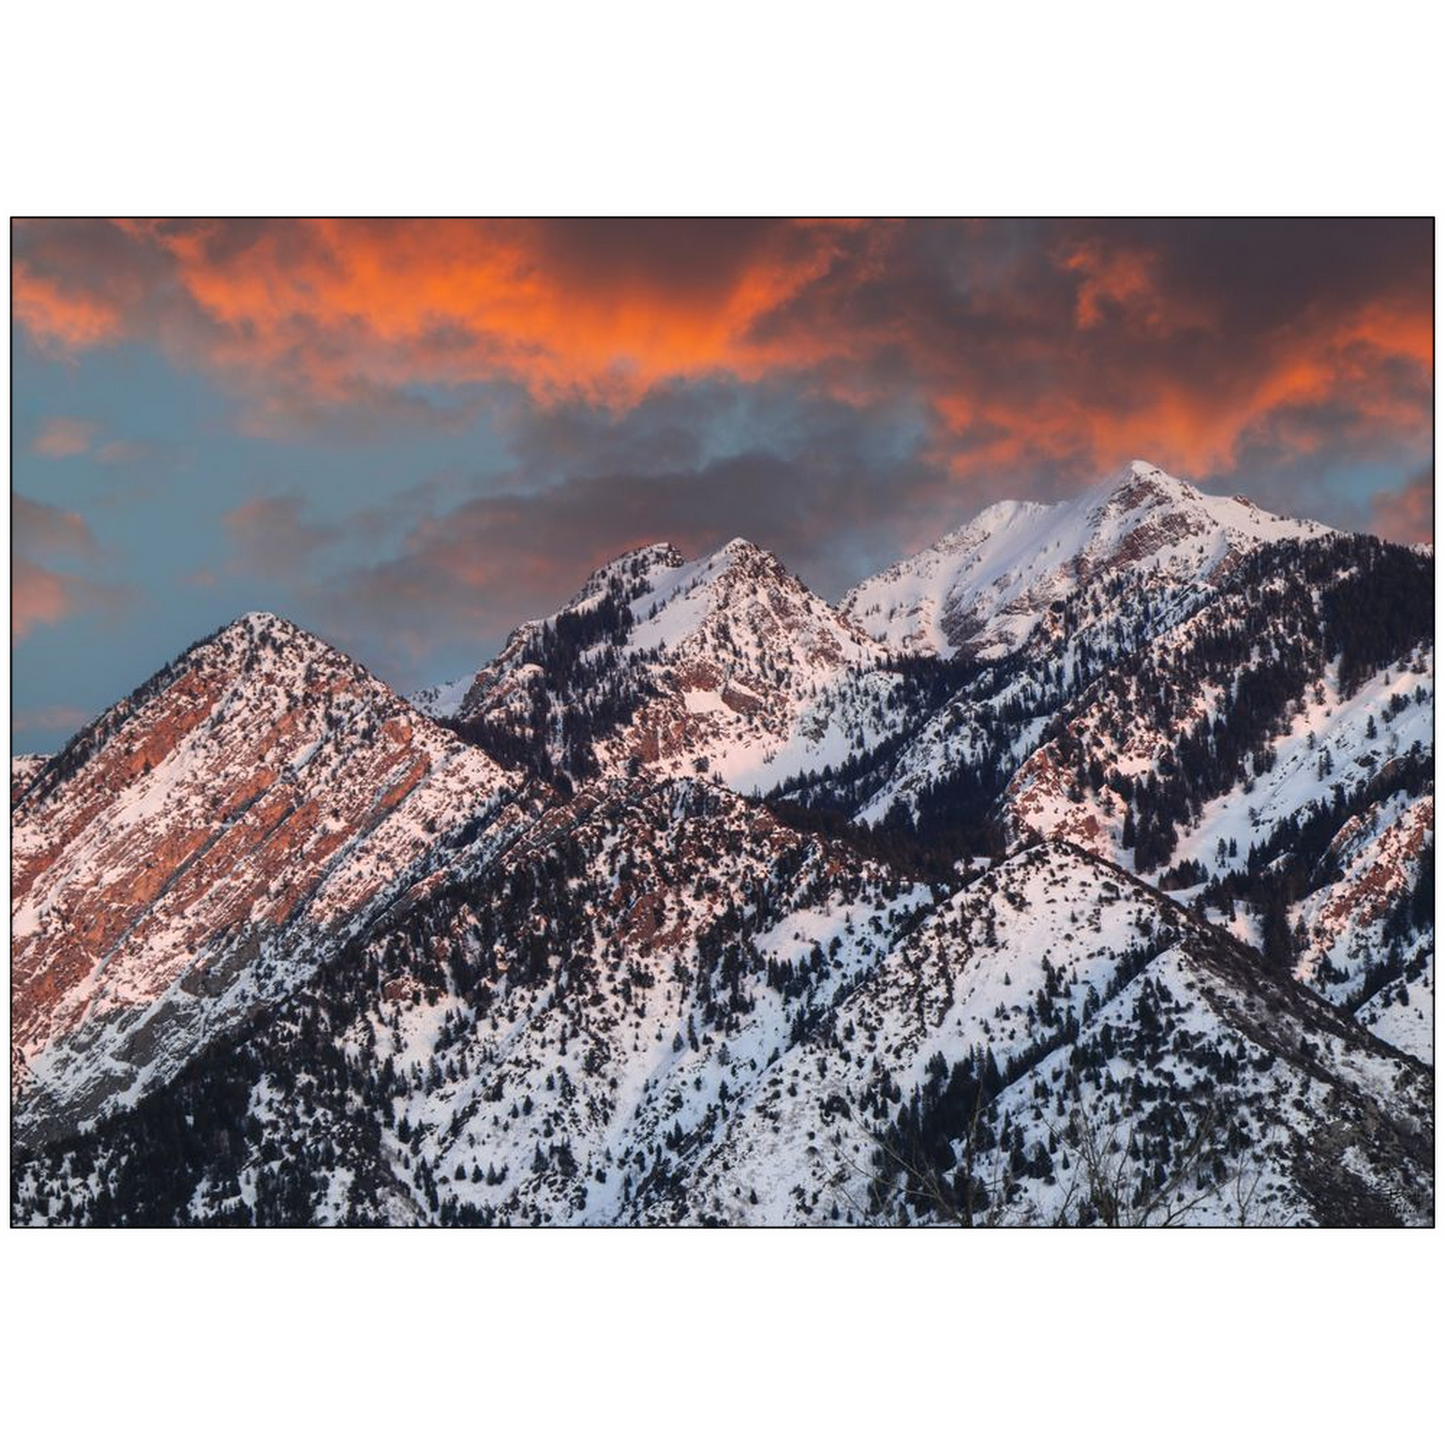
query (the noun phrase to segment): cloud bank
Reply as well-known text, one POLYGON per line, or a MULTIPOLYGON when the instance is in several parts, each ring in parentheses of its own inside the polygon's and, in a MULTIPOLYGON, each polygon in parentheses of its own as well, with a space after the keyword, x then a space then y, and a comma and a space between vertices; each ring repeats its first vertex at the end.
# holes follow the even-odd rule
MULTIPOLYGON (((277 463, 215 513, 225 572, 410 679, 439 648, 468 643, 485 651, 519 618, 557 605, 593 566, 631 545, 665 539, 694 551, 742 533, 773 549, 829 592, 1005 495, 1063 496, 1140 455, 1215 489, 1246 492, 1262 504, 1412 541, 1429 535, 1433 364, 1433 238, 1429 221, 832 221, 22 222, 14 228, 14 321, 40 362, 74 364, 121 347, 144 347, 228 399, 233 436, 273 448, 277 463), (438 480, 403 463, 389 495, 323 507, 312 479, 318 455, 480 437, 504 459, 438 480)), ((16 636, 88 606, 79 577, 20 549, 16 636)), ((148 454, 57 408, 36 433, 35 456, 145 467, 148 454)))

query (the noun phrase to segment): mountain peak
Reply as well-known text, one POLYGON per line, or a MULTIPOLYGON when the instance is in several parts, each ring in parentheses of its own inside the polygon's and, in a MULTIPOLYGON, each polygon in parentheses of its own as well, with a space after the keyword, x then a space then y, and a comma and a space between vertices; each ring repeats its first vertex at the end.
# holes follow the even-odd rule
MULTIPOLYGON (((584 607, 608 593, 617 594, 625 600, 646 591, 654 578, 682 566, 685 558, 671 543, 655 542, 628 549, 592 571, 575 594, 554 616, 584 607)), ((526 634, 537 622, 523 623, 513 637, 526 634)))
POLYGON ((1162 479, 1166 481, 1178 483, 1179 479, 1175 478, 1153 463, 1144 459, 1135 458, 1121 471, 1119 481, 1131 478, 1146 479, 1162 479))
POLYGON ((1189 503, 1205 500, 1206 495, 1193 485, 1178 478, 1146 460, 1136 459, 1094 490, 1096 494, 1101 494, 1119 510, 1131 510, 1146 504, 1189 503))
POLYGON ((289 620, 267 610, 251 610, 237 617, 230 626, 237 627, 245 626, 254 631, 278 624, 295 627, 289 620))
POLYGON ((343 655, 330 644, 283 616, 265 610, 255 610, 242 614, 210 636, 194 644, 183 656, 197 655, 218 647, 227 657, 239 648, 247 659, 264 650, 334 654, 339 660, 343 655))
POLYGON ((652 542, 628 549, 595 571, 592 576, 606 575, 615 571, 638 567, 647 568, 674 567, 681 565, 685 559, 677 547, 669 542, 652 542))
POLYGON ((293 624, 267 613, 248 613, 193 647, 86 728, 20 794, 12 818, 14 895, 24 900, 12 919, 16 1032, 36 1092, 26 1107, 54 1122, 84 1098, 93 1106, 121 1098, 147 1067, 165 1072, 221 1015, 233 1021, 345 942, 342 921, 360 919, 412 882, 447 831, 497 806, 514 780, 487 755, 423 718, 366 670, 293 624), (92 1072, 79 1071, 70 1041, 97 1037, 92 1072))
POLYGON ((239 615, 216 632, 211 640, 243 641, 278 635, 288 639, 298 636, 310 636, 300 627, 283 616, 264 610, 253 610, 239 615))
POLYGON ((789 579, 791 575, 776 554, 742 537, 734 537, 708 556, 700 559, 700 563, 707 571, 720 571, 731 575, 753 578, 767 577, 779 580, 789 579))
POLYGON ((758 562, 782 566, 774 554, 741 536, 736 536, 709 552, 705 552, 691 564, 674 544, 667 542, 648 543, 626 551, 594 570, 578 592, 562 611, 568 610, 620 578, 641 578, 689 567, 712 568, 739 563, 758 562))
MULTIPOLYGON (((557 613, 517 628, 498 657, 478 673, 459 700, 455 686, 418 698, 432 712, 445 704, 462 726, 485 723, 488 737, 509 756, 532 755, 540 768, 564 767, 576 778, 642 765, 676 777, 705 772, 744 791, 773 784, 808 764, 827 732, 826 720, 814 720, 805 736, 800 721, 820 694, 852 668, 878 664, 883 652, 857 625, 808 589, 774 554, 739 535, 691 562, 663 544, 630 553, 596 572, 578 595, 557 613), (533 721, 550 713, 570 719, 550 736, 533 721)), ((840 734, 827 743, 836 751, 844 745, 840 734)))
POLYGON ((951 655, 964 645, 980 656, 1001 656, 1022 644, 1049 609, 1097 579, 1128 573, 1155 589, 1206 583, 1256 545, 1321 536, 1330 530, 1317 523, 1276 517, 1244 499, 1208 495, 1144 459, 1136 459, 1089 491, 1050 505, 1018 501, 998 501, 929 548, 860 584, 846 597, 843 608, 879 640, 901 650, 951 655))

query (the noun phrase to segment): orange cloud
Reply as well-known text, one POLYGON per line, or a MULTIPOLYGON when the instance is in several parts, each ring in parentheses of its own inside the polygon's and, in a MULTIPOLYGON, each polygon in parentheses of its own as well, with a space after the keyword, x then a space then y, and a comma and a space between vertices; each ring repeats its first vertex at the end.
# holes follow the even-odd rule
POLYGON ((710 270, 690 269, 667 254, 667 245, 686 249, 686 235, 644 237, 658 264, 611 241, 602 249, 612 259, 590 266, 584 248, 559 248, 547 227, 521 222, 312 222, 262 230, 245 246, 232 246, 221 224, 155 232, 156 242, 174 259, 176 280, 211 324, 207 358, 222 369, 248 374, 260 367, 300 367, 307 390, 323 402, 346 402, 363 382, 386 387, 429 381, 450 383, 512 377, 541 399, 575 396, 615 405, 629 405, 659 380, 723 369, 753 377, 773 362, 776 348, 756 347, 746 339, 753 323, 827 268, 834 228, 779 227, 748 240, 746 253, 710 270))
POLYGON ((79 278, 74 286, 66 287, 52 279, 37 275, 23 260, 15 260, 12 269, 12 315, 37 342, 71 350, 78 350, 117 340, 122 333, 122 319, 117 307, 95 292, 92 278, 79 278))
POLYGON ((1433 502, 1434 482, 1433 473, 1422 473, 1395 491, 1377 494, 1373 502, 1372 531, 1390 540, 1407 544, 1433 544, 1433 502))
POLYGON ((85 454, 91 447, 97 428, 96 423, 81 418, 67 417, 52 417, 45 420, 31 447, 34 454, 54 458, 61 458, 85 454))
MULTIPOLYGON (((754 325, 826 272, 856 227, 847 223, 631 223, 301 221, 246 227, 236 223, 115 223, 109 236, 47 233, 64 277, 42 274, 30 260, 15 263, 16 317, 33 338, 79 351, 130 334, 149 335, 256 391, 284 377, 261 401, 252 421, 283 418, 290 386, 301 386, 311 404, 347 404, 370 388, 515 378, 541 401, 570 397, 626 407, 661 380, 724 371, 749 379, 798 357, 808 361, 833 348, 837 338, 756 340, 754 325)), ((47 237, 23 238, 45 256, 47 237)))
POLYGON ((1195 305, 1186 306, 1163 294, 1158 277, 1159 259, 1155 252, 1114 245, 1092 237, 1062 251, 1057 260, 1063 270, 1078 277, 1074 314, 1077 327, 1085 332, 1101 324, 1111 309, 1141 331, 1162 335, 1205 323, 1205 314, 1195 305))
MULTIPOLYGON (((1429 313, 1406 298, 1376 300, 1342 312, 1312 311, 1266 334, 1225 343, 1205 376, 1173 370, 1165 358, 1151 366, 1151 348, 1141 342, 1137 363, 1094 363, 1077 336, 1060 335, 1052 367, 1080 379, 1078 389, 1062 387, 1048 398, 982 391, 936 397, 935 405, 946 431, 935 447, 957 476, 1017 462, 1026 455, 1080 456, 1094 472, 1134 455, 1166 458, 1182 474, 1199 477, 1229 472, 1237 466, 1247 442, 1268 438, 1289 455, 1309 455, 1338 440, 1378 434, 1428 439, 1430 379, 1433 373, 1433 339, 1429 313), (990 439, 950 454, 950 447, 972 430, 990 439), (1102 399, 1094 383, 1102 381, 1108 389, 1102 399)), ((1122 273, 1105 265, 1106 288, 1096 289, 1093 275, 1080 284, 1078 325, 1085 332, 1101 323, 1105 301, 1123 305, 1140 337, 1165 335, 1164 306, 1131 264, 1122 273)), ((1218 326, 1196 305, 1186 304, 1174 314, 1195 314, 1200 334, 1221 336, 1218 326)))
POLYGON ((1367 222, 1329 230, 1325 223, 1007 223, 368 221, 46 223, 16 232, 16 320, 38 343, 78 350, 133 335, 218 374, 244 401, 247 428, 271 433, 348 410, 385 417, 389 406, 429 415, 408 389, 512 380, 542 407, 578 400, 625 411, 659 385, 717 375, 753 383, 781 373, 855 407, 910 394, 936 422, 928 453, 954 476, 1044 458, 1089 475, 1139 454, 1201 476, 1230 469, 1252 441, 1305 452, 1335 437, 1390 432, 1428 439, 1433 348, 1427 228, 1367 222))
POLYGON ((24 639, 39 625, 59 623, 79 611, 122 605, 126 596, 121 589, 55 570, 47 563, 56 558, 92 563, 100 551, 88 526, 79 514, 36 501, 12 492, 12 643, 24 639))
POLYGON ((63 620, 74 608, 70 586, 66 578, 23 557, 14 559, 12 574, 12 642, 24 639, 38 624, 52 624, 63 620))
POLYGON ((18 554, 13 561, 11 579, 12 623, 12 643, 18 643, 30 635, 37 626, 57 624, 83 612, 114 612, 127 604, 131 595, 126 589, 94 582, 82 577, 61 573, 18 554))

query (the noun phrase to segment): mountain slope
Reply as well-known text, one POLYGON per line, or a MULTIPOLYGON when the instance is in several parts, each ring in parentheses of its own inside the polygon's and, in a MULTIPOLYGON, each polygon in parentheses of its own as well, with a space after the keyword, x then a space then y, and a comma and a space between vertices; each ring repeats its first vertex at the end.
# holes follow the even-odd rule
POLYGON ((1145 1215, 1185 1222, 1420 1223, 1431 1211, 1430 1075, 1289 980, 1269 975, 1258 955, 1112 867, 1062 843, 1022 852, 941 901, 764 820, 760 810, 703 785, 667 784, 638 793, 621 784, 574 802, 565 826, 538 825, 507 863, 434 895, 296 993, 257 1033, 220 1049, 137 1111, 23 1164, 18 1217, 121 1222, 900 1222, 1126 1222, 1145 1215), (212 1148, 176 1150, 176 1136, 215 1139, 212 1148))
POLYGON ((704 781, 611 781, 592 785, 538 819, 494 857, 454 864, 421 885, 366 938, 359 938, 251 1031, 218 1045, 187 1075, 80 1146, 89 1162, 62 1170, 100 1183, 73 1198, 91 1216, 156 1218, 163 1205, 197 1219, 245 1210, 261 1220, 343 1219, 476 1221, 607 1220, 666 1170, 667 1137, 714 1126, 739 1091, 875 962, 933 894, 837 848, 779 825, 766 810, 704 781), (176 1109, 198 1130, 227 1139, 225 1149, 176 1155, 171 1147, 176 1109))
POLYGON ((26 753, 13 755, 11 761, 11 789, 12 807, 15 802, 49 761, 51 756, 47 754, 26 753))
MULTIPOLYGON (((794 1223, 823 1219, 1019 1223, 1162 1222, 1339 1223, 1428 1222, 1431 1210, 1432 1089, 1428 1070, 1388 1049, 1289 980, 1271 975, 1253 954, 1117 870, 1068 845, 1046 844, 1017 855, 960 891, 902 943, 806 1042, 779 1063, 755 1101, 692 1166, 683 1216, 709 1202, 725 1219, 794 1223)), ((672 1207, 647 1211, 651 1218, 677 1217, 672 1207)))
MULTIPOLYGON (((1413 551, 1358 537, 1335 536, 1311 542, 1275 544, 1242 561, 1208 604, 1106 673, 1054 719, 1050 737, 1017 769, 1002 798, 1002 816, 1009 836, 1065 838, 1175 889, 1199 889, 1198 903, 1334 1001, 1357 1009, 1390 983, 1423 989, 1426 1014, 1432 970, 1433 921, 1410 900, 1433 876, 1433 634, 1430 562, 1413 551)), ((1431 1056, 1417 996, 1414 1024, 1385 1034, 1431 1056)))
POLYGON ((464 823, 504 827, 522 782, 416 713, 350 660, 280 619, 252 613, 195 647, 97 720, 29 781, 13 809, 13 991, 15 1116, 21 1135, 56 1132, 130 1099, 172 1074, 212 1033, 283 994, 386 904, 464 823))
POLYGON ((873 826, 885 820, 930 831, 957 831, 959 817, 987 811, 1054 722, 1090 685, 1206 605, 1261 548, 1339 535, 1317 524, 1271 517, 1243 499, 1209 496, 1141 461, 1075 499, 1052 505, 998 503, 936 545, 855 587, 842 609, 891 649, 893 670, 905 680, 874 754, 855 753, 843 778, 795 777, 785 784, 791 797, 846 811, 873 826))

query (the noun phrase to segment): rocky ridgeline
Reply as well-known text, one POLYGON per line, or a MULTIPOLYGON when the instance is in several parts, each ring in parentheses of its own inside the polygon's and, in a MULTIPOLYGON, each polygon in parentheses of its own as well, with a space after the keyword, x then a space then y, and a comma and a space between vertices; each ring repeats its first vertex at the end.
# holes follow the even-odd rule
POLYGON ((20 1222, 1425 1222, 1433 1210, 1429 1062, 1433 1055, 1433 557, 1213 498, 1141 463, 1067 504, 1004 503, 830 606, 766 552, 739 539, 694 562, 659 544, 602 567, 558 613, 523 625, 475 676, 403 701, 351 660, 282 620, 255 613, 196 646, 49 758, 14 760, 14 1100, 21 1148, 13 1213, 20 1222))

